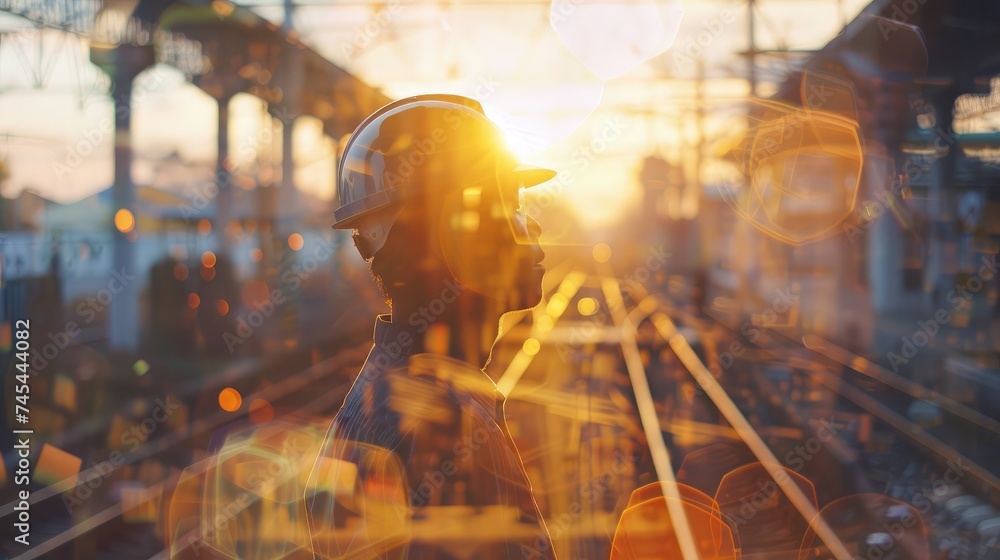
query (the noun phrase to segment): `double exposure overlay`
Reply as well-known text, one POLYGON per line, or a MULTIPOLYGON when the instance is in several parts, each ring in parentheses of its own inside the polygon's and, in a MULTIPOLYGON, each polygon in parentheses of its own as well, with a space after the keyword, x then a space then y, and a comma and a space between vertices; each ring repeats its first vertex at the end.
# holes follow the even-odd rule
POLYGON ((0 557, 21 560, 1000 560, 1000 2, 988 0, 0 0, 0 518, 0 557))

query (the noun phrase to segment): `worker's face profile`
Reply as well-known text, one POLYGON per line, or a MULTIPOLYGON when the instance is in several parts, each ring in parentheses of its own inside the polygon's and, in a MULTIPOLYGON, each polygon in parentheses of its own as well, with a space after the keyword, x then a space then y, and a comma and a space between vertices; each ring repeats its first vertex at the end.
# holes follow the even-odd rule
POLYGON ((518 185, 508 178, 506 182, 499 181, 465 187, 452 193, 445 198, 438 230, 443 254, 450 270, 461 283, 475 291, 506 303, 511 310, 529 308, 538 304, 541 298, 541 280, 545 271, 541 264, 544 254, 537 243, 541 230, 537 222, 525 213, 520 200, 518 185))

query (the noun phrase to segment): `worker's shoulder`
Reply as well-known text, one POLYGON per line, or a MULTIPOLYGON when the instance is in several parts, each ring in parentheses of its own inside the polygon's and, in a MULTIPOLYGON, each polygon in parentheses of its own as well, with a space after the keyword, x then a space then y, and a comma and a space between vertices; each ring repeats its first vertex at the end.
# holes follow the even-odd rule
POLYGON ((495 384, 483 370, 473 365, 451 357, 432 354, 418 354, 410 357, 405 368, 396 371, 397 375, 413 379, 420 379, 446 389, 452 397, 464 403, 471 400, 489 408, 493 407, 497 399, 502 397, 498 391, 495 384))
POLYGON ((417 354, 410 357, 404 365, 385 371, 381 378, 388 388, 384 393, 390 409, 410 415, 420 415, 426 420, 437 420, 443 423, 456 421, 458 415, 483 414, 493 417, 498 395, 495 384, 482 370, 472 365, 450 357, 431 354, 417 354))
POLYGON ((496 390, 496 386, 486 373, 481 369, 466 362, 451 357, 433 354, 417 354, 410 357, 406 368, 408 374, 431 376, 447 384, 455 391, 471 393, 480 393, 492 395, 496 390))

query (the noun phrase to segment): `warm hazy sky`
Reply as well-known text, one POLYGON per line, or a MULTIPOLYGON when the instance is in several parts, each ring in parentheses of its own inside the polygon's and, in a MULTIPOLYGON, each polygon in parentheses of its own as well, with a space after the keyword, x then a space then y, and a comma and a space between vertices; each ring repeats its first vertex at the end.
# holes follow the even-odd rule
MULTIPOLYGON (((746 7, 739 2, 685 2, 677 31, 676 2, 632 4, 630 9, 565 0, 573 10, 555 29, 549 24, 549 3, 522 2, 505 6, 456 2, 447 6, 398 0, 378 8, 355 2, 297 8, 294 23, 309 45, 391 96, 444 90, 482 98, 493 118, 508 127, 512 141, 530 159, 564 172, 586 168, 572 179, 573 192, 587 200, 593 218, 611 219, 632 201, 635 165, 649 152, 682 159, 680 138, 695 135, 690 103, 696 66, 677 56, 686 53, 702 58, 712 79, 707 90, 710 97, 735 98, 746 93, 744 83, 722 78, 744 73, 743 60, 734 54, 746 48, 746 7), (613 139, 599 156, 581 159, 582 149, 602 135, 613 139), (645 60, 675 34, 674 46, 664 54, 645 60), (700 35, 707 47, 702 55, 689 46, 700 35)), ((110 100, 102 90, 103 77, 89 61, 86 39, 52 32, 25 36, 21 44, 5 40, 0 48, 0 151, 12 173, 3 190, 8 197, 28 186, 59 201, 74 201, 107 187, 111 181, 111 136, 101 130, 113 113, 110 100), (70 147, 94 152, 77 159, 70 147), (40 40, 44 47, 41 59, 35 53, 40 40)), ((215 161, 216 104, 171 68, 159 67, 137 87, 147 93, 134 109, 134 146, 141 159, 154 161, 175 151, 187 163, 215 161)), ((854 0, 835 1, 759 0, 758 47, 817 48, 829 40, 840 29, 840 13, 852 18, 866 2, 854 0)), ((329 146, 318 142, 315 123, 304 123, 296 133, 301 140, 298 160, 311 162, 298 179, 302 188, 329 197, 333 161, 329 146)), ((260 107, 250 99, 233 108, 232 145, 259 133, 260 107)), ((277 0, 252 1, 261 16, 279 23, 284 15, 277 0)), ((134 173, 138 183, 148 182, 152 168, 140 162, 134 173)), ((0 30, 24 26, 17 18, 0 14, 0 30)), ((784 65, 776 60, 762 75, 779 76, 784 65)), ((709 130, 726 126, 722 119, 708 122, 709 130)))

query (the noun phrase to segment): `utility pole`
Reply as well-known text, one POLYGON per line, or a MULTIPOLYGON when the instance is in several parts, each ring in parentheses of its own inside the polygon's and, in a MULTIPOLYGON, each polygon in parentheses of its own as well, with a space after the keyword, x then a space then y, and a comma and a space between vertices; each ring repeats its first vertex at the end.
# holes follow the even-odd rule
MULTIPOLYGON (((693 183, 694 191, 690 200, 694 200, 700 210, 700 202, 704 187, 702 172, 706 136, 705 123, 706 110, 705 95, 706 67, 703 59, 698 59, 697 64, 696 100, 696 125, 698 136, 695 152, 694 163, 694 171, 695 175, 693 183)), ((697 212, 690 215, 690 219, 694 218, 697 212)))
POLYGON ((284 19, 281 27, 283 31, 291 31, 293 28, 293 19, 295 8, 294 0, 283 0, 284 15, 284 19))
POLYGON ((755 40, 755 16, 754 14, 755 0, 748 0, 748 9, 747 13, 748 19, 748 55, 749 67, 748 78, 751 98, 756 96, 756 88, 757 82, 755 65, 756 53, 757 55, 755 40))

